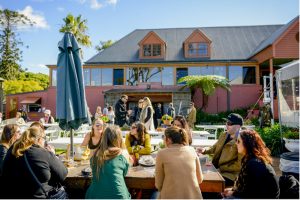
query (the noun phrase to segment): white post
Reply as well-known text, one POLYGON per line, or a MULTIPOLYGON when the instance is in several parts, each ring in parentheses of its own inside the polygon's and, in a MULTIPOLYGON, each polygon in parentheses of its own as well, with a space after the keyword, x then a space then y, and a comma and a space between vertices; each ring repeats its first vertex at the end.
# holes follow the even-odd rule
POLYGON ((269 66, 270 64, 270 96, 271 102, 270 102, 273 118, 271 120, 271 124, 273 127, 274 123, 274 114, 275 116, 274 109, 274 92, 273 87, 274 89, 273 84, 273 59, 270 59, 269 66))

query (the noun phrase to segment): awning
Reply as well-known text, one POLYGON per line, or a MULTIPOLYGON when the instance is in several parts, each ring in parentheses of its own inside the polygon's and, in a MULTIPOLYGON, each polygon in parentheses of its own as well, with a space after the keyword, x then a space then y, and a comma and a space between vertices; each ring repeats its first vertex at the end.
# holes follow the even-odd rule
POLYGON ((38 102, 41 98, 42 97, 27 97, 20 102, 22 104, 34 104, 38 102))

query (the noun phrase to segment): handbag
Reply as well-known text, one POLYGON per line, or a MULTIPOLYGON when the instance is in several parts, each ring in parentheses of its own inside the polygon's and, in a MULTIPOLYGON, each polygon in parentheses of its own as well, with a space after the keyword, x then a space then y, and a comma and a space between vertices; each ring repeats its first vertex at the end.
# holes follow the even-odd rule
POLYGON ((50 190, 49 192, 46 192, 43 186, 35 175, 27 159, 26 154, 27 153, 24 153, 24 157, 26 164, 27 168, 28 168, 32 176, 36 182, 41 188, 46 195, 47 199, 68 199, 68 196, 66 192, 64 187, 59 184, 59 186, 50 190))

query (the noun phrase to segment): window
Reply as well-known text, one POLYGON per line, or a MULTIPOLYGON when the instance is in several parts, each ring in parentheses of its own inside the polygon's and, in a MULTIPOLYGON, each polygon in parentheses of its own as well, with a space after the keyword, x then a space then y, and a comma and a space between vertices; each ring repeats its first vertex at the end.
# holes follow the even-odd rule
POLYGON ((255 84, 256 82, 256 74, 255 67, 243 67, 243 84, 255 84))
POLYGON ((189 67, 188 70, 188 75, 201 75, 200 71, 200 67, 189 67))
MULTIPOLYGON (((176 73, 176 81, 178 85, 178 81, 179 79, 188 75, 188 69, 186 68, 177 68, 176 73)), ((179 83, 182 84, 186 84, 184 83, 179 83)))
POLYGON ((122 69, 114 69, 113 72, 113 84, 116 85, 123 85, 124 83, 124 70, 122 69))
POLYGON ((230 84, 242 84, 243 82, 243 68, 240 66, 229 66, 229 78, 230 84))
POLYGON ((40 112, 41 110, 41 104, 28 104, 28 112, 40 112))
POLYGON ((102 86, 107 86, 112 85, 113 69, 111 68, 102 68, 102 86))
POLYGON ((85 87, 86 86, 90 86, 90 69, 85 68, 84 70, 83 68, 84 82, 85 87))
POLYGON ((218 75, 221 76, 226 77, 226 67, 224 66, 216 66, 212 69, 214 69, 214 75, 218 75))
POLYGON ((146 44, 144 45, 143 46, 143 56, 147 57, 152 56, 161 56, 161 44, 146 44))
POLYGON ((201 69, 201 75, 214 75, 214 71, 213 73, 214 69, 214 67, 212 66, 207 66, 199 68, 201 69))
POLYGON ((195 56, 199 57, 208 56, 208 44, 203 42, 199 42, 201 43, 189 43, 188 46, 188 52, 189 56, 195 56))
POLYGON ((173 67, 165 67, 163 68, 162 69, 162 85, 174 85, 173 67))
POLYGON ((58 70, 54 69, 52 71, 52 86, 57 86, 57 71, 58 70))
POLYGON ((101 69, 97 68, 95 69, 91 69, 91 86, 100 86, 101 84, 101 69))
POLYGON ((139 68, 135 67, 133 68, 127 68, 126 71, 126 85, 128 85, 133 86, 138 84, 139 80, 139 68))

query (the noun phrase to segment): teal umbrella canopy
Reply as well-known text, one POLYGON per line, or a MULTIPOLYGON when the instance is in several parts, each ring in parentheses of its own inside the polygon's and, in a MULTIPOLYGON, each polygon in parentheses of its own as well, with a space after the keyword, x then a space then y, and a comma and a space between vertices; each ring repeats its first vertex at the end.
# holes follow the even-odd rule
POLYGON ((77 129, 84 123, 90 122, 86 100, 85 90, 84 85, 82 63, 80 55, 80 48, 73 34, 71 33, 65 33, 62 40, 59 42, 58 47, 60 52, 58 56, 57 67, 57 85, 56 108, 56 116, 59 122, 60 128, 64 130, 77 129))

